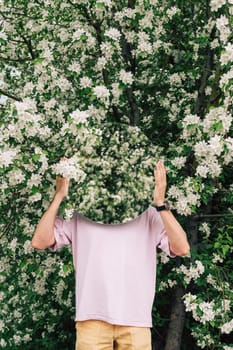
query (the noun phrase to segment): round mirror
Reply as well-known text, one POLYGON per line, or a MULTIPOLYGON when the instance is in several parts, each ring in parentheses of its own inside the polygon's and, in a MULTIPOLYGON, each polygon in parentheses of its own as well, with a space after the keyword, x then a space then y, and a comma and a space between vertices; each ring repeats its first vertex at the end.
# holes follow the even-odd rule
POLYGON ((70 186, 69 195, 69 207, 74 209, 90 220, 100 223, 107 224, 120 224, 134 219, 143 213, 149 206, 153 199, 154 181, 154 168, 159 156, 159 148, 151 143, 151 142, 138 127, 131 126, 124 124, 106 123, 94 131, 96 138, 91 154, 87 154, 80 149, 76 156, 80 166, 86 175, 83 181, 70 186))

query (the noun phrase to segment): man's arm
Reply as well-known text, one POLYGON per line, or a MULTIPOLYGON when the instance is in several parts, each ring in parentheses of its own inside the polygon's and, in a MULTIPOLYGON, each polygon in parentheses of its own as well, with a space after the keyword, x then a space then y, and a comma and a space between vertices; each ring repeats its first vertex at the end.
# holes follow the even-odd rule
MULTIPOLYGON (((168 238, 171 251, 177 255, 184 256, 189 254, 190 248, 185 231, 183 229, 170 210, 161 210, 160 213, 168 238)), ((166 185, 166 171, 164 166, 162 162, 158 162, 154 173, 155 179, 155 183, 154 198, 153 202, 158 206, 163 205, 165 200, 166 185)))
POLYGON ((57 213, 60 205, 62 201, 68 194, 69 183, 69 179, 64 178, 60 177, 56 177, 56 191, 53 199, 49 207, 45 213, 44 213, 39 222, 34 233, 31 243, 33 248, 38 249, 45 249, 51 246, 55 243, 54 230, 54 225, 57 213))

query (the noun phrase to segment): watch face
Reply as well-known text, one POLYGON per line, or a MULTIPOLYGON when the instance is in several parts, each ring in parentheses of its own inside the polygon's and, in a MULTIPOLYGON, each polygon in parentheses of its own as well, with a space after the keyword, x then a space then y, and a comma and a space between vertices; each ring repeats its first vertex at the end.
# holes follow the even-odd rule
MULTIPOLYGON (((118 224, 133 220, 144 212, 149 206, 153 197, 154 185, 154 170, 158 155, 158 147, 153 145, 138 127, 121 124, 104 123, 101 130, 94 130, 95 144, 98 144, 88 154, 77 152, 77 160, 80 164, 80 168, 86 173, 85 178, 79 183, 73 183, 69 188, 69 206, 77 211, 84 216, 93 221, 105 224, 118 224)), ((89 151, 87 145, 86 150, 89 151)))

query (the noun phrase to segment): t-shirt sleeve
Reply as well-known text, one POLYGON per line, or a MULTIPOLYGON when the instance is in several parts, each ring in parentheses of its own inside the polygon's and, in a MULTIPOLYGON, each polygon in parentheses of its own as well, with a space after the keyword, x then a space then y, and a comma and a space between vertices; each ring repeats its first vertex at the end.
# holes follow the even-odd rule
POLYGON ((171 251, 168 238, 162 219, 160 215, 154 207, 150 206, 150 221, 151 229, 155 237, 155 245, 163 251, 169 256, 172 257, 176 257, 176 255, 171 251))
POLYGON ((55 243, 51 246, 48 248, 52 251, 55 252, 55 251, 64 247, 72 244, 72 237, 75 229, 76 223, 76 218, 74 214, 74 217, 70 220, 66 220, 62 217, 60 216, 56 216, 54 224, 54 233, 55 243))

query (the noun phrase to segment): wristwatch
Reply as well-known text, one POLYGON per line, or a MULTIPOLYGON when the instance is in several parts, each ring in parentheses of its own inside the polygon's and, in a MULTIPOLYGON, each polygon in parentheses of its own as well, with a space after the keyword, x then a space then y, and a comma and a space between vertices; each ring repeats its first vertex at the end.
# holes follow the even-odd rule
POLYGON ((170 210, 170 206, 168 202, 169 201, 164 201, 164 204, 160 206, 157 206, 154 202, 153 204, 153 201, 151 205, 157 209, 157 211, 170 210))

